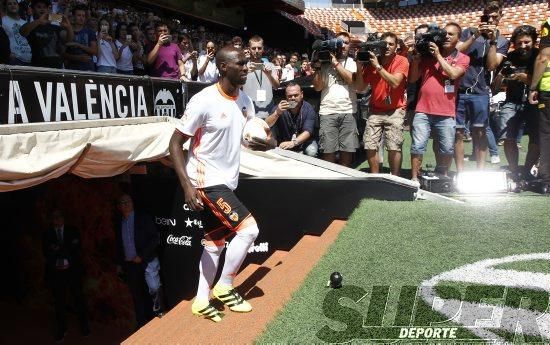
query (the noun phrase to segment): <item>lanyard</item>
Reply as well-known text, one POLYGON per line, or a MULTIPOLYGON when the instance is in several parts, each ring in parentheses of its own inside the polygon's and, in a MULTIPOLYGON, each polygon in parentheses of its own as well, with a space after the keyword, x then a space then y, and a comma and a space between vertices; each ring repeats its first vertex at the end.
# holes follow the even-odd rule
POLYGON ((257 75, 256 71, 253 71, 254 75, 255 75, 256 79, 258 82, 260 87, 262 86, 263 76, 263 71, 260 71, 260 77, 258 77, 258 73, 257 75))
POLYGON ((288 110, 290 124, 292 125, 292 130, 296 136, 298 135, 298 131, 301 126, 302 122, 302 112, 300 108, 300 113, 296 115, 296 120, 293 119, 293 114, 289 111, 288 110))

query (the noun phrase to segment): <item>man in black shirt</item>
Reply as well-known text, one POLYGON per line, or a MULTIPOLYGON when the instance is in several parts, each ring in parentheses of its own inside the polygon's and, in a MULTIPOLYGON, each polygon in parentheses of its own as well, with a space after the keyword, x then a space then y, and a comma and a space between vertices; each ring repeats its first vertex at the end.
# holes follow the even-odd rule
POLYGON ((20 32, 22 36, 26 37, 31 47, 32 55, 31 65, 40 67, 63 68, 63 54, 65 49, 64 42, 71 42, 74 38, 74 33, 71 25, 67 17, 57 14, 50 14, 51 4, 50 0, 33 0, 31 3, 34 21, 27 23, 22 27, 20 32), (64 29, 66 31, 65 40, 62 39, 61 34, 64 29))
POLYGON ((535 106, 530 104, 527 100, 528 92, 528 82, 532 74, 535 59, 538 54, 538 49, 534 47, 537 37, 536 28, 528 25, 523 25, 516 28, 512 34, 511 41, 516 49, 508 55, 507 60, 503 65, 493 83, 493 89, 494 95, 498 92, 503 81, 507 82, 506 97, 505 101, 500 107, 500 111, 496 120, 497 128, 497 137, 504 137, 504 148, 510 171, 516 175, 521 173, 518 169, 518 149, 516 141, 521 125, 525 121, 526 129, 529 139, 529 146, 525 164, 525 174, 529 174, 530 169, 536 162, 539 156, 537 110, 535 106))
POLYGON ((304 153, 309 156, 316 157, 318 150, 315 133, 317 114, 312 105, 303 100, 303 92, 299 84, 291 82, 287 84, 285 91, 286 99, 280 101, 278 105, 274 106, 270 114, 265 121, 272 128, 276 134, 278 146, 283 149, 304 153))

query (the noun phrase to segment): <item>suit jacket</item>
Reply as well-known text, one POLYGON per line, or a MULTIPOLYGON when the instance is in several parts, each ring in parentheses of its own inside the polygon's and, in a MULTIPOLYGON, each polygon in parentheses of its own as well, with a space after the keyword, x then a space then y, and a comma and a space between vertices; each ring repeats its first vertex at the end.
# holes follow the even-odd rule
MULTIPOLYGON (((159 233, 151 217, 146 213, 135 210, 134 213, 134 242, 137 254, 145 264, 157 257, 157 250, 159 242, 159 233)), ((125 261, 124 249, 122 239, 122 218, 119 218, 116 233, 117 255, 117 259, 120 264, 125 261)))
POLYGON ((46 280, 50 277, 52 273, 56 271, 56 264, 58 259, 60 260, 67 259, 69 266, 69 270, 74 273, 83 273, 83 266, 81 256, 81 244, 79 231, 74 227, 66 225, 65 224, 63 232, 63 239, 62 243, 59 243, 57 233, 53 227, 48 229, 43 236, 43 251, 45 258, 45 268, 46 280))

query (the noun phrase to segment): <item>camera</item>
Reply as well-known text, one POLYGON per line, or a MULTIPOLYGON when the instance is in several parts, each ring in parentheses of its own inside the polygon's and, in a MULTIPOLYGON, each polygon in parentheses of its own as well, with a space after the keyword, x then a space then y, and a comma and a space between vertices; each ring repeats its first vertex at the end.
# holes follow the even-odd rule
POLYGON ((387 45, 386 41, 379 39, 377 33, 369 34, 366 42, 359 43, 359 50, 357 53, 357 61, 365 62, 369 62, 370 58, 370 53, 372 53, 378 58, 384 56, 387 51, 387 45))
POLYGON ((343 40, 340 38, 334 38, 336 39, 324 40, 326 41, 317 40, 313 43, 312 48, 315 52, 314 57, 315 55, 315 60, 322 62, 330 62, 331 58, 330 53, 336 53, 339 49, 343 47, 343 40))
POLYGON ((514 74, 517 72, 517 68, 515 66, 514 67, 510 61, 505 61, 503 64, 503 66, 500 72, 504 78, 509 78, 514 74))
POLYGON ((420 34, 416 37, 415 47, 417 51, 420 55, 424 57, 428 56, 432 56, 430 48, 430 42, 434 43, 440 48, 444 43, 446 39, 447 34, 446 30, 440 28, 436 26, 431 26, 428 31, 428 32, 420 34))

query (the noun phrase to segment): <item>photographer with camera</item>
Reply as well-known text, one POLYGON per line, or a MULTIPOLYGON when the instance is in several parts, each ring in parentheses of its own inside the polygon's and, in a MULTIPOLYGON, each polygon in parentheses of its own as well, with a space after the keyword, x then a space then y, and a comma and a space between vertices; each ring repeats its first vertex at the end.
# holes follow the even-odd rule
POLYGON ((166 23, 158 22, 155 26, 157 41, 153 48, 149 53, 147 57, 147 62, 151 67, 151 76, 177 80, 181 78, 185 78, 185 66, 182 58, 181 51, 178 45, 172 42, 172 37, 170 34, 170 30, 166 23))
MULTIPOLYGON (((357 99, 354 87, 354 76, 357 70, 357 65, 348 55, 349 51, 350 35, 346 32, 341 32, 332 43, 326 41, 320 43, 321 50, 325 45, 332 48, 319 51, 316 58, 313 58, 314 64, 313 86, 316 91, 321 91, 320 116, 319 149, 323 151, 322 159, 335 163, 337 153, 339 153, 339 164, 350 167, 353 160, 353 154, 358 147, 357 125, 354 114, 357 110, 357 99), (324 63, 320 62, 321 57, 324 63)), ((314 42, 314 49, 317 44, 314 42)))
POLYGON ((497 27, 503 12, 498 1, 490 1, 484 10, 479 27, 464 31, 457 49, 470 56, 471 63, 470 67, 463 78, 459 90, 459 98, 457 106, 457 115, 456 119, 457 125, 455 149, 455 162, 459 172, 463 170, 464 150, 463 138, 465 125, 469 122, 472 128, 471 133, 478 170, 485 166, 485 160, 488 143, 486 133, 486 126, 488 126, 490 89, 488 83, 490 71, 494 71, 502 62, 506 56, 509 46, 509 41, 499 34, 497 27))
POLYGON ((509 55, 492 84, 494 92, 500 89, 501 84, 505 81, 507 85, 505 102, 500 106, 500 113, 496 119, 497 137, 504 136, 504 149, 510 170, 518 179, 521 175, 528 176, 531 168, 536 162, 539 156, 538 137, 537 109, 527 101, 528 91, 528 85, 538 51, 534 46, 538 37, 536 28, 528 25, 523 25, 516 28, 511 37, 511 41, 515 49, 509 55), (525 172, 518 171, 518 156, 517 137, 523 122, 525 122, 526 130, 529 136, 529 145, 525 163, 525 172))
MULTIPOLYGON (((447 175, 452 159, 455 139, 457 86, 468 68, 470 59, 467 55, 463 54, 456 49, 461 31, 460 25, 453 23, 448 23, 445 28, 446 35, 443 43, 437 44, 433 41, 428 43, 431 56, 427 56, 420 54, 424 49, 414 56, 409 73, 409 82, 414 83, 421 80, 416 111, 412 125, 411 165, 412 175, 412 180, 418 181, 418 177, 422 163, 422 159, 425 152, 432 128, 435 130, 438 143, 440 165, 438 169, 443 175, 447 175)), ((417 42, 417 50, 421 42, 417 42)))
POLYGON ((219 74, 216 64, 215 53, 216 55, 216 44, 212 41, 208 41, 206 45, 206 51, 198 57, 198 61, 197 65, 200 66, 198 70, 198 81, 208 83, 213 83, 218 80, 219 74))
POLYGON ((358 92, 364 91, 370 84, 372 92, 369 104, 370 108, 370 115, 367 120, 364 137, 364 142, 371 173, 379 173, 379 167, 378 148, 382 139, 382 135, 385 134, 385 144, 388 155, 391 173, 399 177, 402 159, 403 128, 405 116, 405 109, 406 105, 405 96, 406 81, 410 64, 405 56, 397 55, 397 37, 394 33, 386 32, 380 37, 380 41, 385 42, 386 48, 379 50, 367 50, 369 57, 368 62, 360 58, 361 52, 358 52, 356 61, 358 73, 354 85, 358 92))

